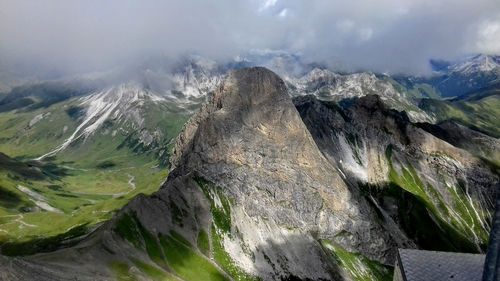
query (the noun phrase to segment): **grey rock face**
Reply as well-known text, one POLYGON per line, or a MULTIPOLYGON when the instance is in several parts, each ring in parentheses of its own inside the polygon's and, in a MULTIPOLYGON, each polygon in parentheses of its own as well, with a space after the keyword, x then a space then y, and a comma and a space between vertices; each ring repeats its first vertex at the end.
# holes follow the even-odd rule
POLYGON ((412 104, 412 99, 407 93, 399 92, 391 82, 382 78, 379 78, 372 73, 358 73, 342 75, 328 71, 330 70, 316 68, 300 78, 295 78, 292 76, 285 75, 284 78, 292 96, 309 95, 313 95, 320 100, 331 101, 339 101, 349 98, 357 98, 375 94, 379 96, 384 103, 392 108, 400 110, 404 110, 408 113, 411 120, 423 122, 434 122, 433 118, 428 115, 423 111, 412 104))
POLYGON ((461 148, 471 153, 471 154, 485 158, 491 161, 495 161, 496 159, 500 159, 500 140, 486 135, 477 131, 472 130, 462 125, 452 121, 446 121, 438 124, 431 124, 425 123, 417 124, 417 126, 439 138, 459 148, 461 148))

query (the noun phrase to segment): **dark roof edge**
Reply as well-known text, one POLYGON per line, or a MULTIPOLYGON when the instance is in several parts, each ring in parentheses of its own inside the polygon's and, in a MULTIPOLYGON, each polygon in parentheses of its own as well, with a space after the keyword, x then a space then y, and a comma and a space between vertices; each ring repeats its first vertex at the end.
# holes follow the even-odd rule
POLYGON ((482 281, 496 281, 500 280, 500 190, 498 190, 496 198, 496 205, 491 226, 489 241, 486 255, 484 267, 482 281))
POLYGON ((402 276, 404 281, 408 281, 408 280, 406 276, 406 274, 403 263, 402 262, 400 255, 400 250, 402 249, 398 249, 397 254, 397 260, 400 270, 402 276))

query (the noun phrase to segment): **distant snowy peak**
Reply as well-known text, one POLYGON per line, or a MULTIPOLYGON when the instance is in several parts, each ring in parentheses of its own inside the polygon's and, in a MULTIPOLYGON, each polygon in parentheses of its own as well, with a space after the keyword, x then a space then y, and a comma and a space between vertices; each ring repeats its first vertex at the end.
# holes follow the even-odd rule
POLYGON ((143 128, 146 121, 144 115, 145 106, 165 101, 165 99, 143 88, 140 84, 134 83, 127 83, 111 87, 82 97, 77 100, 77 110, 81 111, 82 115, 79 119, 78 125, 69 137, 65 139, 63 143, 53 150, 39 157, 35 160, 41 160, 47 157, 55 155, 64 150, 74 142, 81 139, 85 140, 96 133, 104 126, 105 122, 111 122, 122 130, 139 130, 143 128))
POLYGON ((134 83, 128 83, 112 87, 96 93, 81 98, 81 106, 86 108, 86 118, 91 119, 95 119, 92 126, 85 128, 84 132, 86 135, 90 134, 103 124, 103 122, 110 118, 119 122, 120 121, 125 120, 130 121, 138 127, 142 126, 144 121, 141 117, 139 110, 144 106, 146 102, 157 102, 164 101, 164 98, 156 94, 145 89, 141 85, 134 83))
POLYGON ((489 72, 496 69, 500 69, 500 56, 496 56, 488 55, 481 54, 476 56, 470 57, 464 60, 451 65, 447 69, 447 71, 454 72, 458 72, 464 74, 471 74, 479 72, 489 72))
POLYGON ((179 102, 189 102, 190 98, 197 98, 205 96, 217 86, 225 75, 228 69, 214 61, 198 56, 188 56, 175 64, 172 68, 167 70, 161 69, 156 72, 150 71, 147 76, 147 82, 148 86, 154 85, 151 88, 163 93, 158 95, 170 98, 175 99, 179 102))
POLYGON ((290 76, 283 77, 287 85, 292 96, 307 95, 315 95, 319 100, 338 101, 348 98, 357 98, 373 94, 377 94, 386 105, 399 111, 406 111, 410 119, 415 122, 434 122, 434 119, 414 105, 406 95, 397 91, 389 80, 378 78, 375 74, 367 72, 348 74, 345 75, 334 73, 326 69, 316 68, 299 78, 294 78, 290 76))
POLYGON ((214 90, 217 85, 222 81, 224 74, 207 70, 194 68, 190 65, 187 65, 184 72, 178 72, 173 74, 170 78, 172 82, 173 86, 173 91, 181 92, 184 96, 189 97, 198 97, 203 96, 210 92, 214 90))
POLYGON ((142 85, 133 81, 128 83, 124 83, 114 86, 108 88, 97 92, 89 96, 83 97, 80 99, 84 101, 98 98, 109 102, 130 104, 136 102, 140 102, 148 99, 154 101, 159 101, 164 99, 161 95, 150 90, 146 88, 142 85))
POLYGON ((346 98, 359 97, 375 93, 379 95, 384 99, 389 100, 396 100, 401 103, 411 104, 395 90, 391 83, 382 80, 378 78, 372 73, 357 73, 345 75, 334 73, 328 70, 315 68, 304 76, 295 79, 290 77, 286 78, 287 83, 290 84, 290 88, 292 95, 297 95, 312 94, 322 99, 329 99, 336 100, 346 98))
POLYGON ((427 78, 417 79, 422 83, 428 83, 437 89, 440 93, 442 97, 454 97, 472 93, 484 88, 491 86, 500 81, 500 56, 488 55, 481 54, 463 59, 455 62, 435 61, 431 61, 431 64, 436 71, 433 76, 427 78))
POLYGON ((135 86, 140 88, 139 90, 147 91, 153 97, 163 98, 174 101, 177 103, 191 103, 193 98, 195 99, 206 96, 209 92, 214 90, 224 76, 227 71, 225 67, 218 64, 214 61, 197 56, 190 56, 181 59, 177 62, 166 66, 143 66, 144 69, 138 70, 136 75, 123 81, 137 81, 135 86))

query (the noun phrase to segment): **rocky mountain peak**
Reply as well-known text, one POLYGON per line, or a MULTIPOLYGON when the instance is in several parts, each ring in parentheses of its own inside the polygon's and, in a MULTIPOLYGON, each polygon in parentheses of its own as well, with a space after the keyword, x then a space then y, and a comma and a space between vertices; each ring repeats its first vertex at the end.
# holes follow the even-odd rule
MULTIPOLYGON (((373 215, 368 209, 366 202, 350 191, 341 177, 340 172, 329 163, 318 148, 287 92, 284 82, 274 73, 264 68, 257 67, 234 70, 224 80, 207 103, 185 126, 177 141, 171 163, 173 169, 163 190, 169 189, 169 183, 192 175, 203 178, 222 188, 223 192, 237 204, 241 213, 232 213, 232 220, 239 231, 242 240, 252 245, 267 244, 276 237, 284 235, 281 227, 296 228, 307 233, 311 231, 322 237, 333 239, 340 232, 347 231, 353 235, 336 241, 349 249, 356 248, 372 258, 386 262, 391 256, 392 241, 374 221, 373 215), (271 221, 270 229, 262 231, 257 218, 265 218, 271 221)), ((326 276, 325 269, 314 265, 308 273, 311 276, 326 276)), ((297 259, 296 253, 281 249, 272 249, 291 260, 297 259)), ((309 233, 300 239, 310 239, 309 233)))
POLYGON ((405 111, 400 112, 394 109, 389 108, 385 105, 380 96, 372 94, 356 99, 353 105, 356 110, 353 110, 355 115, 353 118, 366 122, 368 125, 380 120, 373 120, 376 119, 385 119, 387 118, 394 119, 394 122, 401 125, 409 123, 410 119, 405 111), (362 116, 358 115, 361 114, 362 116))
POLYGON ((241 108, 248 108, 256 106, 263 106, 267 104, 276 106, 280 106, 274 103, 282 101, 288 98, 285 85, 279 76, 267 69, 262 67, 255 67, 251 68, 243 68, 230 71, 227 77, 215 92, 213 101, 217 103, 217 107, 230 108, 237 110, 241 108))
MULTIPOLYGON (((286 86, 279 76, 265 68, 257 67, 232 70, 215 91, 207 103, 203 105, 199 112, 186 124, 177 141, 171 161, 172 168, 176 167, 181 157, 188 158, 192 153, 188 153, 188 149, 196 154, 205 156, 214 154, 206 154, 205 151, 213 151, 222 148, 209 145, 214 144, 221 146, 228 144, 239 147, 237 150, 241 152, 241 146, 252 141, 253 132, 248 135, 245 128, 258 134, 280 142, 283 146, 285 142, 284 136, 289 134, 281 130, 299 130, 296 124, 300 124, 300 117, 297 113, 287 93, 286 86), (200 151, 193 150, 198 142, 200 151), (198 140, 194 137, 198 135, 204 137, 198 140)), ((216 154, 223 154, 230 155, 227 146, 216 154)), ((302 134, 306 134, 307 130, 303 125, 300 129, 302 134)), ((315 145, 310 135, 308 139, 309 144, 315 145)), ((213 158, 210 162, 216 161, 213 158)))
POLYGON ((465 60, 452 65, 448 69, 448 70, 456 72, 466 73, 487 72, 494 70, 496 68, 500 67, 498 56, 494 56, 482 54, 468 58, 465 60))
POLYGON ((210 164, 215 164, 222 161, 226 164, 250 166, 250 168, 267 168, 259 162, 270 156, 276 164, 285 159, 306 166, 322 164, 321 155, 300 117, 287 93, 284 82, 274 73, 264 68, 257 67, 232 70, 210 99, 201 109, 199 113, 186 124, 177 142, 172 163, 173 167, 179 166, 174 160, 183 158, 183 166, 195 166, 206 167, 210 164), (198 157, 204 158, 200 163, 198 157), (295 160, 298 156, 304 159, 295 160))

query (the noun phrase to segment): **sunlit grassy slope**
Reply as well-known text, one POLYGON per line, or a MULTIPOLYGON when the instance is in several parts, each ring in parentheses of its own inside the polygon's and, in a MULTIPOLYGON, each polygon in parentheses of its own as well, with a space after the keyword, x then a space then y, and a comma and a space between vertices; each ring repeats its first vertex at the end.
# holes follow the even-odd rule
POLYGON ((458 98, 449 100, 427 99, 423 99, 418 107, 436 117, 438 121, 453 120, 471 128, 495 137, 500 137, 500 84, 497 84, 481 91, 458 98))
POLYGON ((97 171, 65 170, 67 174, 57 179, 52 179, 48 177, 39 180, 19 177, 16 173, 0 171, 0 193, 4 195, 0 201, 0 242, 16 243, 54 236, 68 231, 77 226, 84 225, 88 227, 108 219, 120 208, 138 193, 144 193, 149 194, 157 190, 169 172, 165 169, 151 168, 155 163, 151 162, 135 168, 126 170, 112 169, 97 171), (19 190, 20 185, 44 197, 40 200, 19 190), (44 210, 36 206, 36 202, 43 202, 58 211, 44 210), (134 190, 132 184, 136 186, 134 190))
POLYGON ((49 157, 40 162, 33 159, 56 148, 73 133, 82 120, 78 99, 71 99, 34 109, 24 108, 0 112, 0 242, 2 253, 11 255, 26 254, 51 249, 62 240, 83 234, 94 226, 112 217, 115 211, 119 209, 138 193, 149 194, 157 190, 168 174, 167 163, 169 153, 176 137, 189 116, 187 112, 166 103, 150 103, 143 106, 146 127, 140 129, 159 130, 164 135, 162 142, 145 146, 138 141, 140 130, 134 129, 127 123, 119 123, 107 122, 89 138, 77 140, 54 157, 49 157))

